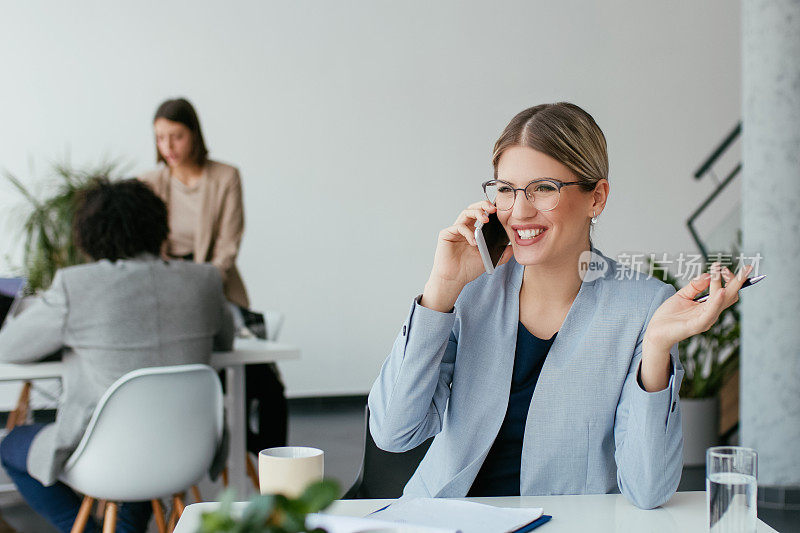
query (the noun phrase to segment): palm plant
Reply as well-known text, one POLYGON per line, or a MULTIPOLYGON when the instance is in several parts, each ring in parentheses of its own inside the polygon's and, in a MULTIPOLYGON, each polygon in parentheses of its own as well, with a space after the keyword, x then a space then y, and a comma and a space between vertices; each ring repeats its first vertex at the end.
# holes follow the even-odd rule
MULTIPOLYGON (((728 378, 739 369, 740 323, 739 301, 724 310, 715 324, 708 330, 680 342, 678 347, 680 360, 685 370, 685 374, 679 393, 682 398, 710 398, 715 397, 728 378)), ((681 288, 676 278, 664 267, 657 262, 653 262, 652 273, 654 277, 674 286, 677 291, 681 288)), ((722 261, 722 265, 734 270, 734 265, 730 262, 722 261)), ((703 261, 703 272, 708 271, 710 262, 703 261)), ((727 257, 727 254, 712 254, 711 257, 727 257)), ((738 256, 735 249, 731 257, 738 256)))
POLYGON ((84 259, 74 244, 72 236, 72 222, 77 194, 94 180, 101 177, 113 177, 120 172, 120 164, 116 161, 109 161, 87 169, 74 169, 67 163, 54 165, 53 170, 57 180, 55 194, 41 199, 13 175, 7 171, 4 176, 21 194, 25 200, 27 213, 23 219, 21 231, 24 237, 23 269, 28 280, 28 291, 33 292, 46 289, 51 283, 56 271, 61 268, 82 263, 84 259))

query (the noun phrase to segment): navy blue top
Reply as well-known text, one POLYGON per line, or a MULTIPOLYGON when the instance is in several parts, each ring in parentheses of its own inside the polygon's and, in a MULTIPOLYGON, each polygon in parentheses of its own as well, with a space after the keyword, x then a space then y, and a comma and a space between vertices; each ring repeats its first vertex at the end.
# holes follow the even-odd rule
POLYGON ((520 322, 518 326, 518 332, 514 364, 508 405, 504 420, 497 436, 467 496, 511 496, 520 495, 520 477, 522 446, 527 416, 535 387, 547 354, 557 334, 547 340, 536 337, 520 322))

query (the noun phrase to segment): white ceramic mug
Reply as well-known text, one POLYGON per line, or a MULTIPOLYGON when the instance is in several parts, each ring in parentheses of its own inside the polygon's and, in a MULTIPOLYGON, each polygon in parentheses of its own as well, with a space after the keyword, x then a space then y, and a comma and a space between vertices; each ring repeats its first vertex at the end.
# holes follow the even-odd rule
POLYGON ((259 482, 261 494, 282 494, 291 498, 297 498, 310 483, 322 480, 324 473, 324 452, 316 448, 291 446, 271 448, 260 451, 259 456, 259 482))

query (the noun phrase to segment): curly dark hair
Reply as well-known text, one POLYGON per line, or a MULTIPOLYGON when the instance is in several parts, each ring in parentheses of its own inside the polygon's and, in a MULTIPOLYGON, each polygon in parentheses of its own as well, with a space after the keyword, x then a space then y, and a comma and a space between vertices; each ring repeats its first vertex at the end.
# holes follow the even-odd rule
POLYGON ((149 253, 159 255, 162 244, 168 236, 168 222, 166 205, 147 185, 136 179, 129 179, 113 182, 106 178, 98 178, 78 195, 73 222, 73 239, 78 248, 94 260, 108 259, 112 261, 133 257, 142 253, 149 253))

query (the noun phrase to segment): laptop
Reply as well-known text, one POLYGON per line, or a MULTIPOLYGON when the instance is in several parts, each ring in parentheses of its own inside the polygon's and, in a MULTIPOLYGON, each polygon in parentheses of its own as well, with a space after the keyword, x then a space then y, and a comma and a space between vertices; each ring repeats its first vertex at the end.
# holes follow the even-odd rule
POLYGON ((0 278, 0 327, 5 321, 8 315, 13 315, 15 310, 21 299, 23 289, 26 283, 26 278, 0 278))

